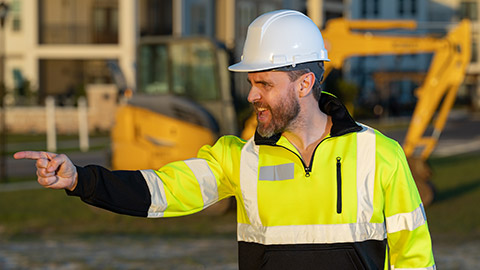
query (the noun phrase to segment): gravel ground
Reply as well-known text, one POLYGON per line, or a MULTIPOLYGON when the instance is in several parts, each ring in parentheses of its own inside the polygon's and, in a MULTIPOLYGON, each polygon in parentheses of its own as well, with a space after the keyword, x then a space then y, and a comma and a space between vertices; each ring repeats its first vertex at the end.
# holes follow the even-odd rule
POLYGON ((443 241, 437 245, 434 240, 434 255, 438 270, 461 270, 480 269, 480 240, 476 240, 466 241, 465 242, 447 243, 443 241))
MULTIPOLYGON (((237 269, 237 246, 234 239, 211 239, 207 238, 195 239, 170 239, 135 237, 104 236, 96 239, 91 238, 85 239, 73 238, 53 240, 0 240, 0 269, 10 270, 23 269, 56 269, 66 270, 89 269, 157 269, 190 270, 205 269, 222 270, 237 269)), ((435 245, 435 258, 438 269, 446 270, 467 269, 479 269, 480 261, 480 239, 469 242, 457 243, 440 243, 435 245)))
POLYGON ((17 269, 59 269, 66 270, 89 269, 117 269, 121 270, 132 269, 170 269, 181 270, 216 269, 220 270, 237 269, 237 247, 235 239, 152 239, 133 237, 102 237, 95 239, 80 239, 38 240, 4 241, 0 240, 0 269, 10 270, 17 269))

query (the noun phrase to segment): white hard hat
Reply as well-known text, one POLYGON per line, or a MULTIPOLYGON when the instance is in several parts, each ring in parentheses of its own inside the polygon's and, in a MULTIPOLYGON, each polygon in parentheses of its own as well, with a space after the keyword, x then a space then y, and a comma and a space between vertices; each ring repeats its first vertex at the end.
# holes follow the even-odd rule
POLYGON ((229 66, 229 71, 244 72, 250 72, 266 70, 282 67, 290 66, 294 67, 300 63, 320 61, 329 61, 322 36, 318 28, 309 17, 299 12, 292 10, 279 10, 266 13, 260 16, 249 25, 241 59, 239 63, 229 66))

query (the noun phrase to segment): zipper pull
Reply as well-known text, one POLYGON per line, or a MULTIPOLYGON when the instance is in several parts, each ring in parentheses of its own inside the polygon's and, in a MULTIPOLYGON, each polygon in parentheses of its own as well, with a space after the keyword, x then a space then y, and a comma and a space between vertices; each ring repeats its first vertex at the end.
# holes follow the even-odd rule
POLYGON ((305 167, 305 177, 310 177, 311 168, 309 167, 305 167))

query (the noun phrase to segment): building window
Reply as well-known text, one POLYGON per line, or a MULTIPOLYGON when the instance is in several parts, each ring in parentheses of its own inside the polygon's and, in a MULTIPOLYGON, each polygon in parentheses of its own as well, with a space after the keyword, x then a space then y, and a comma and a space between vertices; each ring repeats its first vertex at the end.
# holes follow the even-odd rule
POLYGON ((362 18, 377 17, 380 15, 380 1, 378 0, 362 0, 361 3, 360 10, 361 14, 360 15, 362 18))
POLYGON ((89 84, 106 84, 113 83, 111 72, 107 64, 108 60, 76 60, 72 59, 68 60, 45 59, 40 61, 39 65, 40 69, 40 78, 39 90, 40 100, 42 100, 47 96, 54 96, 59 105, 74 105, 78 97, 85 95, 85 87, 89 84))
POLYGON ((417 0, 398 0, 397 4, 397 8, 399 16, 402 17, 415 17, 417 13, 417 0))
POLYGON ((140 36, 167 35, 171 35, 173 32, 173 20, 172 13, 173 11, 172 0, 139 0, 139 14, 140 36))
POLYGON ((118 43, 118 0, 39 0, 39 44, 114 44, 118 43))
POLYGON ((459 9, 461 19, 469 19, 473 21, 479 20, 478 19, 478 15, 477 8, 478 10, 477 3, 478 2, 474 2, 466 1, 460 3, 460 11, 459 9))
POLYGON ((21 4, 19 0, 15 0, 11 2, 11 7, 12 27, 12 31, 16 32, 21 31, 21 4))
POLYGON ((472 63, 476 63, 478 60, 478 44, 476 40, 477 39, 472 39, 472 43, 471 56, 470 62, 472 63))
POLYGON ((411 13, 413 16, 416 15, 417 11, 417 0, 411 0, 410 3, 410 9, 411 13))
POLYGON ((215 31, 215 25, 214 6, 215 4, 213 0, 184 0, 185 6, 183 11, 183 15, 182 22, 183 26, 182 33, 188 36, 200 35, 214 37, 215 31))
POLYGON ((118 32, 118 9, 110 6, 98 6, 93 8, 93 12, 92 17, 93 17, 92 34, 92 39, 93 43, 116 43, 114 42, 117 38, 118 32))
POLYGON ((373 0, 373 14, 377 17, 379 14, 379 0, 373 0))
POLYGON ((398 14, 401 16, 403 16, 405 12, 404 11, 404 0, 398 0, 398 8, 397 6, 398 10, 398 14))
POLYGON ((361 3, 361 17, 364 18, 367 16, 367 0, 362 0, 361 3))

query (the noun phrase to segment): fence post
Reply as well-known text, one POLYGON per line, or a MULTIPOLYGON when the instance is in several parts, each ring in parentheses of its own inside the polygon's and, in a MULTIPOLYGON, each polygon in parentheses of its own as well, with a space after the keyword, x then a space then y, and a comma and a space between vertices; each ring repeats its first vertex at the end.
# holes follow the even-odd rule
POLYGON ((6 164, 7 144, 7 138, 6 117, 6 108, 5 103, 3 98, 4 96, 4 87, 3 82, 4 81, 0 82, 0 182, 7 182, 7 168, 6 164))
POLYGON ((47 150, 50 152, 56 152, 57 150, 56 137, 56 130, 55 126, 56 122, 55 115, 55 101, 53 97, 52 96, 48 96, 45 100, 46 110, 46 124, 47 146, 47 150))
POLYGON ((86 98, 82 96, 83 97, 79 97, 78 102, 78 109, 79 137, 80 151, 85 152, 89 150, 89 136, 88 131, 89 133, 88 126, 88 110, 87 105, 86 98))

